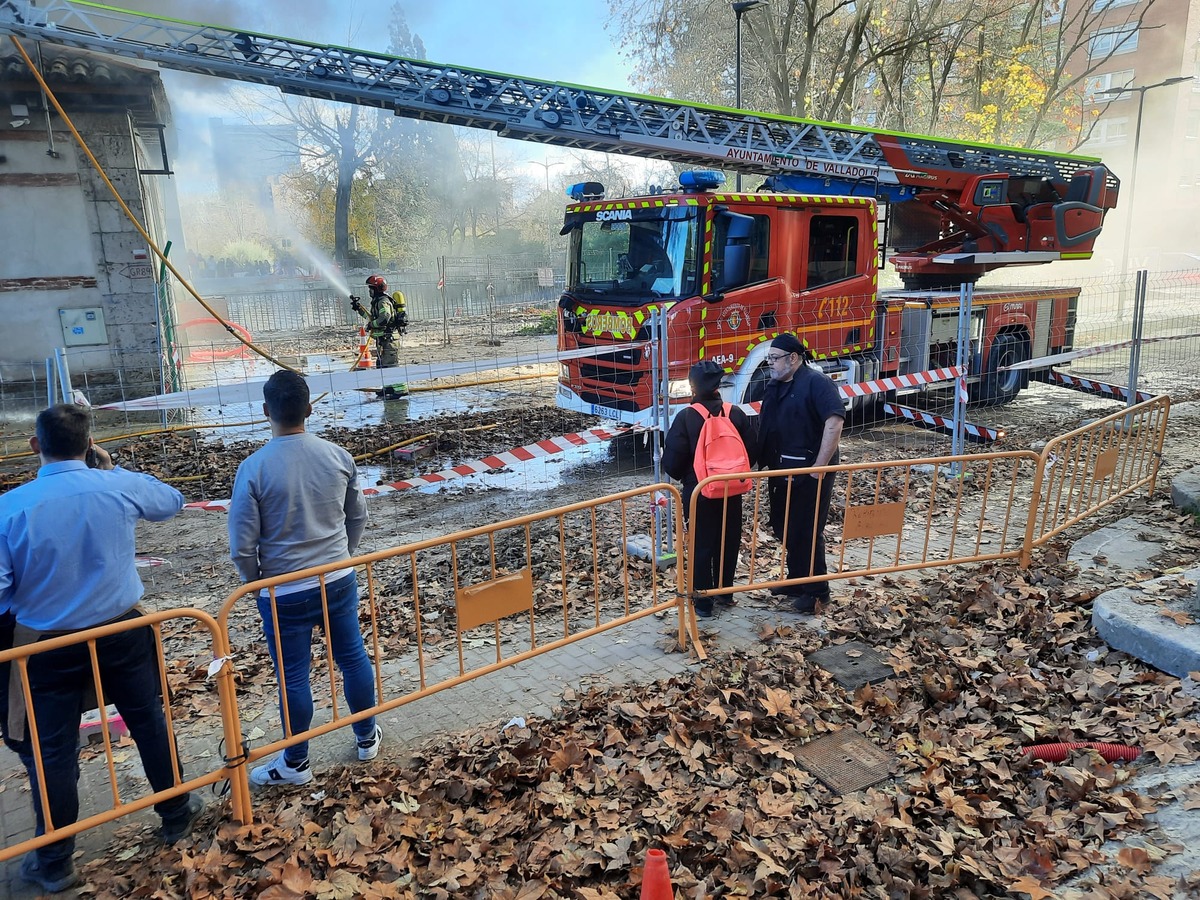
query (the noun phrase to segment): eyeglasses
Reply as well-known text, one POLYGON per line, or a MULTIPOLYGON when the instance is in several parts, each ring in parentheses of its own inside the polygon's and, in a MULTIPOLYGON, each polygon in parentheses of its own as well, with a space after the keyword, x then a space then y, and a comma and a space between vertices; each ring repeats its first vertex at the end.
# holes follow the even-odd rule
POLYGON ((789 358, 792 354, 790 353, 784 353, 782 354, 770 355, 769 353, 766 357, 766 360, 770 365, 782 360, 789 358))

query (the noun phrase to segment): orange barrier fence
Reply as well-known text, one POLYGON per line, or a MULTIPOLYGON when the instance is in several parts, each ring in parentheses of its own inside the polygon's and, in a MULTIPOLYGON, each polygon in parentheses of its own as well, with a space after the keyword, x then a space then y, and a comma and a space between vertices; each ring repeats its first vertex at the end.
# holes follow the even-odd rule
MULTIPOLYGON (((750 473, 752 492, 732 500, 707 501, 722 504, 721 513, 709 518, 721 522, 720 544, 726 539, 725 503, 740 503, 747 519, 741 530, 741 559, 748 561, 746 578, 736 582, 719 559, 714 586, 696 591, 696 528, 687 531, 685 589, 689 596, 721 596, 749 590, 788 588, 862 576, 1010 558, 1027 567, 1033 548, 1141 488, 1154 491, 1171 401, 1158 396, 1050 441, 1041 453, 1015 451, 750 473), (811 561, 820 557, 815 525, 819 512, 810 496, 812 480, 818 493, 834 479, 834 490, 825 537, 829 574, 819 574, 811 561), (811 539, 793 543, 789 551, 802 561, 791 560, 781 537, 800 529, 811 539), (775 491, 775 529, 761 530, 775 491)), ((740 480, 747 475, 721 475, 702 481, 690 499, 688 521, 695 524, 703 486, 740 480)))
MULTIPOLYGON (((227 760, 215 767, 211 759, 181 753, 176 736, 177 726, 183 717, 192 725, 210 721, 219 722, 219 731, 202 736, 205 747, 236 746, 240 741, 232 679, 224 637, 215 619, 201 610, 188 608, 153 613, 0 651, 0 663, 11 663, 10 681, 24 699, 29 739, 39 782, 46 784, 41 750, 42 738, 30 689, 29 666, 31 659, 45 653, 82 644, 86 645, 100 714, 99 726, 110 805, 105 809, 71 823, 54 823, 44 791, 32 801, 40 804, 46 826, 45 834, 0 849, 2 861, 227 778, 227 760), (174 785, 154 793, 144 777, 128 778, 118 771, 118 758, 128 756, 132 748, 119 742, 115 721, 106 711, 105 683, 112 685, 111 675, 102 679, 97 643, 122 633, 145 627, 152 628, 163 705, 174 785), (220 718, 189 717, 185 711, 192 707, 192 671, 168 664, 163 642, 170 642, 174 650, 172 658, 188 660, 191 666, 207 667, 215 680, 220 718), (197 648, 195 639, 206 634, 210 640, 197 648), (187 778, 186 771, 199 771, 187 778), (189 694, 180 697, 180 688, 189 694)), ((241 819, 249 814, 248 792, 233 796, 234 815, 241 819)))
MULTIPOLYGON (((591 636, 670 609, 679 612, 677 640, 686 643, 679 566, 666 573, 651 560, 634 559, 625 551, 630 539, 649 525, 651 547, 658 542, 658 517, 650 512, 655 492, 674 497, 674 535, 683 533, 678 489, 661 483, 357 557, 352 563, 366 568, 361 601, 365 620, 363 630, 373 665, 376 704, 352 713, 339 698, 339 676, 328 640, 324 642, 312 685, 321 689, 316 705, 323 720, 295 734, 285 723, 282 738, 252 749, 234 748, 229 754, 252 765, 290 746, 591 636)), ((329 626, 326 577, 348 565, 342 562, 247 584, 226 599, 218 618, 228 633, 231 614, 246 600, 266 591, 271 616, 277 623, 286 595, 279 589, 300 579, 317 578, 321 593, 325 628, 329 626)), ((239 662, 259 652, 262 641, 230 644, 239 662)), ((283 722, 289 722, 286 676, 281 675, 283 722)), ((276 654, 283 653, 277 636, 276 654)))
MULTIPOLYGON (((653 485, 438 537, 243 586, 226 599, 216 619, 197 609, 169 610, 0 652, 31 706, 27 663, 33 655, 73 645, 88 645, 94 679, 100 684, 96 640, 138 627, 153 627, 175 778, 173 787, 153 794, 142 779, 137 796, 117 771, 117 744, 104 714, 100 723, 111 802, 108 809, 0 850, 0 861, 208 784, 229 779, 233 818, 243 824, 252 818, 248 767, 282 749, 603 632, 673 609, 677 612, 676 639, 704 656, 689 598, 1008 558, 1027 564, 1032 548, 1141 487, 1154 488, 1169 409, 1167 398, 1156 398, 1062 436, 1039 453, 1020 451, 751 473, 752 491, 737 500, 746 512, 739 543, 745 575, 736 583, 720 562, 713 590, 695 591, 696 533, 684 530, 683 504, 675 486, 653 485), (311 578, 321 589, 323 624, 329 631, 328 576, 352 565, 361 568, 362 629, 372 663, 375 705, 352 713, 339 698, 339 677, 328 641, 323 642, 316 673, 318 722, 295 734, 285 723, 281 738, 251 749, 246 743, 231 657, 243 671, 271 672, 271 663, 257 627, 250 636, 232 626, 230 617, 265 590, 270 614, 276 621, 289 584, 311 578), (788 571, 787 549, 759 523, 767 521, 773 478, 780 532, 814 511, 798 501, 800 478, 835 486, 827 536, 830 573, 788 571), (196 669, 213 662, 221 734, 188 733, 209 748, 225 744, 220 766, 180 752, 174 734, 178 724, 202 730, 217 710, 198 701, 196 669), (629 553, 633 535, 649 530, 649 546, 673 552, 655 496, 672 498, 672 530, 683 563, 666 572, 654 560, 629 553)), ((699 489, 689 504, 688 521, 696 523, 699 489)), ((283 718, 288 723, 286 677, 281 677, 283 718)), ((32 745, 42 771, 35 720, 32 745)), ((703 484, 747 476, 717 476, 703 484)))
POLYGON ((1028 565, 1032 550, 1069 527, 1086 519, 1099 510, 1144 487, 1149 494, 1153 492, 1161 459, 1170 406, 1169 397, 1159 396, 1105 417, 1050 441, 1043 450, 1034 485, 1035 502, 1031 507, 1021 565, 1028 565))
MULTIPOLYGON (((1011 451, 949 457, 865 463, 751 473, 752 491, 740 498, 749 521, 743 531, 741 557, 748 561, 746 578, 732 585, 695 592, 696 532, 688 530, 685 558, 689 563, 685 581, 689 593, 718 596, 744 591, 810 585, 832 580, 991 560, 1019 557, 1023 548, 1029 491, 1039 458, 1033 451, 1011 451), (819 513, 815 502, 802 500, 803 480, 815 480, 817 493, 833 478, 835 486, 825 538, 830 574, 818 574, 813 562, 820 554, 813 526, 819 513), (809 561, 788 560, 788 549, 778 536, 801 531, 812 535, 807 546, 793 544, 792 552, 809 561), (768 519, 771 490, 777 491, 777 535, 759 524, 768 519)), ((746 476, 721 475, 704 480, 690 499, 688 522, 695 523, 702 486, 746 476)), ((732 581, 723 564, 718 564, 718 585, 732 581)))

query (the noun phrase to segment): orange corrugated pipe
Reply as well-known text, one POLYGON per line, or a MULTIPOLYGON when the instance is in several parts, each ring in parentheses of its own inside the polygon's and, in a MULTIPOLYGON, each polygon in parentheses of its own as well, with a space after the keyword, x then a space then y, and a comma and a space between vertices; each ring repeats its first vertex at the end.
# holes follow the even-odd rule
POLYGON ((1140 748, 1127 745, 1089 742, 1065 742, 1033 745, 1022 748, 1022 753, 1044 761, 1055 762, 1064 761, 1072 750, 1085 748, 1094 750, 1107 762, 1135 760, 1141 753, 1140 748))

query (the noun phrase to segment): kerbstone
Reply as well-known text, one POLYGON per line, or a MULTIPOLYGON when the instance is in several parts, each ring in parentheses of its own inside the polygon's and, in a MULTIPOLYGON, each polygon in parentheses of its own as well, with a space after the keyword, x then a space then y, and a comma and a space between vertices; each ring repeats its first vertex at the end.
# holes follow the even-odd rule
MULTIPOLYGON (((1163 671, 1181 678, 1194 671, 1200 671, 1200 626, 1195 624, 1181 625, 1171 618, 1163 615, 1158 604, 1137 602, 1144 595, 1126 588, 1118 588, 1102 594, 1093 604, 1093 623, 1100 636, 1112 647, 1125 652, 1163 671)), ((1184 573, 1185 578, 1200 582, 1200 567, 1184 573)), ((1152 580, 1149 584, 1168 579, 1174 583, 1179 576, 1171 575, 1152 580)))
POLYGON ((1194 468, 1178 474, 1172 478, 1171 491, 1173 505, 1185 511, 1200 514, 1200 468, 1194 468))

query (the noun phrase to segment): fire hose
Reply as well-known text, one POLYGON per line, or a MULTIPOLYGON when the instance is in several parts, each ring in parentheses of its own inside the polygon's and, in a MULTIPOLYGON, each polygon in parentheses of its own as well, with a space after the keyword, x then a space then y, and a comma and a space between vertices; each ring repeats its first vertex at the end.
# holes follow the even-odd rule
POLYGON ((1140 748, 1126 745, 1090 742, 1065 742, 1033 745, 1022 748, 1022 753, 1047 762, 1061 762, 1066 759, 1070 751, 1078 749, 1093 749, 1106 761, 1133 761, 1141 754, 1140 748))

